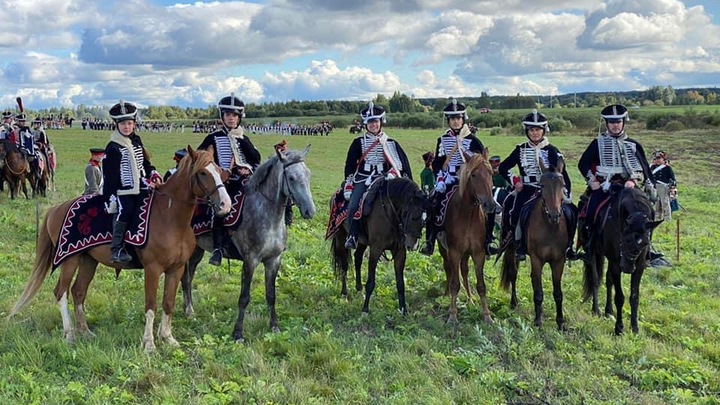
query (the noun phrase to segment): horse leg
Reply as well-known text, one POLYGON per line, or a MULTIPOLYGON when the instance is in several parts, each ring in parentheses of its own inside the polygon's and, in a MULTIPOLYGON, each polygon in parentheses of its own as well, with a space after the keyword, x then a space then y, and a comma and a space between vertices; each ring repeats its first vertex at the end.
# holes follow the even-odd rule
POLYGON ((79 331, 84 334, 90 336, 95 336, 89 329, 86 318, 84 304, 88 288, 96 273, 98 263, 95 259, 88 255, 81 254, 79 257, 79 266, 78 275, 72 287, 73 301, 74 305, 76 326, 79 331))
MULTIPOLYGON (((481 246, 473 250, 472 255, 477 281, 476 288, 481 300, 481 304, 483 313, 483 318, 486 323, 493 323, 487 300, 487 290, 484 278, 485 250, 484 246, 481 246)), ((479 240, 484 242, 484 237, 479 240)))
POLYGON ((358 292, 362 291, 363 287, 361 277, 361 272, 364 254, 367 248, 367 245, 359 244, 357 249, 355 250, 354 255, 355 280, 355 287, 358 292))
POLYGON ((462 278, 462 282, 468 297, 468 302, 472 304, 472 295, 471 290, 469 284, 469 262, 470 254, 466 254, 460 261, 460 270, 462 278))
POLYGON ((243 331, 243 323, 246 309, 250 301, 250 288, 255 269, 258 263, 255 258, 249 259, 247 257, 243 264, 243 270, 240 295, 238 301, 238 315, 233 333, 233 338, 236 343, 240 343, 244 342, 243 331))
POLYGON ((458 316, 457 299, 460 287, 459 276, 459 254, 453 250, 448 250, 445 255, 444 266, 447 279, 447 291, 450 296, 450 302, 449 315, 447 323, 453 325, 457 325, 458 321, 457 314, 458 316))
POLYGON ((644 270, 641 266, 631 275, 630 296, 631 320, 631 328, 633 333, 636 334, 639 332, 638 319, 638 312, 640 293, 639 287, 640 283, 644 270))
POLYGON ((172 347, 179 347, 179 343, 172 335, 172 321, 177 293, 178 288, 185 268, 184 265, 178 267, 165 270, 163 296, 162 304, 163 312, 158 332, 158 338, 172 347))
POLYGON ((269 314, 269 326, 271 331, 275 333, 279 333, 280 329, 278 325, 275 306, 276 298, 276 280, 281 261, 280 256, 276 256, 263 262, 265 270, 265 293, 269 314))
POLYGON ((383 252, 383 249, 371 245, 368 263, 368 276, 367 281, 365 287, 365 296, 364 303, 362 309, 362 315, 368 315, 369 311, 369 303, 370 299, 375 287, 377 266, 379 259, 383 252))
POLYGON ((68 343, 73 344, 75 341, 75 334, 68 305, 68 290, 73 277, 78 266, 78 256, 76 255, 68 258, 60 265, 61 271, 54 291, 54 295, 59 305, 63 326, 63 337, 68 343))
MULTIPOLYGON (((610 318, 614 318, 613 301, 613 280, 611 276, 611 266, 609 262, 607 272, 604 274, 604 269, 603 262, 601 262, 599 268, 600 269, 598 275, 600 281, 605 274, 606 294, 605 317, 610 318)), ((617 271, 620 271, 618 266, 617 271)))
POLYGON ((144 272, 145 309, 145 324, 142 345, 146 352, 153 352, 156 348, 154 340, 154 322, 157 306, 157 290, 159 282, 159 275, 162 270, 155 268, 158 266, 146 266, 144 272))
POLYGON ((542 306, 544 298, 542 283, 542 272, 543 264, 536 254, 534 255, 530 255, 531 259, 531 280, 533 291, 533 297, 535 313, 534 325, 539 328, 542 323, 542 306))
POLYGON ((617 263, 611 263, 608 268, 608 275, 612 276, 613 285, 615 289, 615 296, 614 300, 617 314, 616 313, 615 332, 616 336, 624 333, 623 313, 622 313, 625 297, 622 289, 621 278, 621 271, 617 263))
POLYGON ((553 288, 553 296, 556 307, 556 322, 558 326, 558 330, 563 331, 567 330, 564 319, 563 308, 563 295, 561 282, 563 274, 565 262, 564 258, 556 259, 551 263, 553 288))
POLYGON ((183 303, 184 311, 187 317, 191 319, 194 315, 192 293, 194 276, 198 265, 204 255, 204 249, 197 247, 185 265, 185 270, 181 279, 183 298, 183 303))
POLYGON ((399 311, 402 315, 407 315, 407 310, 405 296, 405 289, 404 270, 406 259, 406 250, 404 247, 400 247, 393 255, 395 275, 396 285, 398 295, 399 311))

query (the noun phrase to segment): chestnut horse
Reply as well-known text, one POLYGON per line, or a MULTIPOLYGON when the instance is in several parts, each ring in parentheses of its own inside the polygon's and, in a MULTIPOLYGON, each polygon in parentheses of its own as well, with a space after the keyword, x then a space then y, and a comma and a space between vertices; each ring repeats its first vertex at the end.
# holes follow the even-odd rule
POLYGON ((605 313, 608 317, 613 315, 612 303, 612 291, 615 291, 614 302, 617 310, 615 328, 615 335, 623 334, 624 327, 622 310, 625 298, 622 288, 621 275, 625 273, 631 274, 630 287, 631 329, 636 335, 639 330, 638 323, 639 287, 642 276, 647 265, 647 254, 649 249, 652 230, 663 221, 653 221, 654 209, 643 191, 636 188, 624 188, 620 185, 612 185, 610 191, 612 196, 608 207, 598 214, 598 224, 605 223, 599 234, 594 236, 594 256, 584 264, 584 299, 592 298, 593 314, 600 315, 598 304, 598 288, 603 275, 604 258, 608 259, 608 265, 606 286, 607 290, 605 313))
MULTIPOLYGON (((354 256, 356 290, 360 291, 363 287, 360 278, 364 251, 370 247, 367 282, 365 288, 365 298, 362 310, 362 314, 368 314, 370 298, 375 288, 376 271, 379 260, 384 251, 388 250, 392 252, 398 298, 398 309, 403 315, 407 314, 404 274, 407 250, 415 250, 422 235, 427 199, 415 182, 407 178, 396 178, 390 180, 378 179, 379 183, 371 187, 377 187, 377 197, 368 215, 364 220, 367 236, 361 235, 354 256)), ((347 298, 347 272, 351 260, 350 251, 344 247, 347 233, 345 224, 335 234, 331 243, 332 264, 336 274, 342 279, 341 294, 347 298)))
POLYGON ((450 295, 450 312, 448 323, 457 324, 457 298, 460 287, 460 275, 462 274, 466 290, 470 293, 468 282, 469 258, 472 257, 475 269, 477 291, 480 296, 484 320, 491 324, 492 318, 487 304, 486 287, 484 279, 486 218, 486 212, 497 209, 492 192, 492 169, 488 161, 487 150, 482 153, 466 157, 466 161, 459 175, 459 188, 449 201, 445 218, 445 229, 437 235, 447 281, 447 290, 450 295))
POLYGON ((11 199, 14 199, 19 193, 21 185, 26 199, 29 199, 27 189, 26 178, 30 172, 30 166, 25 156, 13 142, 3 139, 0 143, 0 169, 2 173, 0 181, 6 180, 9 186, 11 199))
MULTIPOLYGON (((565 252, 568 242, 567 218, 563 213, 563 189, 565 187, 563 174, 564 162, 559 159, 557 167, 545 168, 541 160, 542 175, 540 179, 541 192, 539 197, 532 201, 530 206, 522 207, 530 210, 526 233, 527 249, 531 264, 531 278, 533 290, 533 299, 535 307, 535 326, 541 326, 542 318, 543 289, 542 284, 542 270, 545 264, 549 263, 552 271, 553 295, 556 305, 556 322, 560 330, 565 330, 565 324, 562 307, 563 297, 561 283, 565 262, 565 252)), ((516 282, 518 270, 518 263, 515 255, 516 247, 514 241, 510 241, 503 257, 503 264, 500 285, 505 290, 511 289, 511 308, 516 308, 518 304, 516 293, 516 282)))
MULTIPOLYGON (((194 151, 188 145, 188 155, 182 160, 176 173, 163 185, 156 192, 150 214, 147 244, 136 251, 144 270, 145 300, 145 326, 143 340, 144 349, 149 352, 155 349, 153 330, 157 304, 156 299, 160 275, 165 274, 162 306, 164 311, 158 331, 158 337, 172 346, 179 345, 172 335, 171 325, 177 289, 185 264, 195 248, 195 239, 191 226, 191 221, 197 198, 207 199, 219 215, 224 215, 229 211, 231 202, 222 182, 222 171, 213 161, 213 155, 204 151, 194 151)), ((96 246, 67 258, 60 265, 61 271, 54 293, 59 305, 63 323, 63 334, 68 342, 74 342, 75 334, 68 308, 68 290, 75 272, 79 268, 78 275, 72 287, 76 323, 78 330, 84 333, 89 332, 84 309, 84 303, 87 289, 95 274, 98 263, 120 270, 120 264, 110 262, 110 244, 96 246)), ((8 316, 16 314, 36 295, 49 272, 58 242, 58 236, 67 211, 74 200, 48 209, 38 238, 34 269, 22 294, 8 316)))

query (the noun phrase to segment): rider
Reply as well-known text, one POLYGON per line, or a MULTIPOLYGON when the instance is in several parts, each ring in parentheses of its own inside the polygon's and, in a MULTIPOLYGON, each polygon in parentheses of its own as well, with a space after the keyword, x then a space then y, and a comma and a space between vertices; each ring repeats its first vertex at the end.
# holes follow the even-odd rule
POLYGON ((42 126, 42 120, 39 116, 34 119, 32 123, 32 127, 31 131, 33 136, 33 139, 40 153, 42 153, 46 161, 49 165, 49 150, 50 144, 49 139, 45 131, 42 126))
POLYGON ((101 162, 104 156, 105 149, 101 148, 90 148, 91 157, 85 169, 85 187, 83 195, 100 194, 103 188, 103 176, 101 162))
POLYGON ((586 177, 588 188, 585 193, 588 197, 580 198, 580 211, 587 200, 583 225, 581 225, 579 237, 583 242, 584 253, 582 258, 589 261, 593 255, 592 246, 596 211, 601 201, 607 196, 609 191, 616 192, 624 187, 631 188, 643 184, 652 202, 656 197, 653 175, 647 162, 644 150, 641 144, 635 140, 628 137, 625 131, 626 124, 629 120, 627 107, 619 104, 614 104, 606 107, 601 111, 601 115, 605 122, 606 131, 595 138, 586 149, 579 160, 578 168, 582 176, 586 177))
MULTIPOLYGON (((503 219, 505 223, 504 231, 509 232, 515 229, 514 236, 516 249, 516 257, 520 262, 526 259, 526 247, 524 242, 522 225, 520 221, 521 211, 526 203, 540 191, 540 181, 542 174, 541 160, 544 167, 557 167, 559 160, 564 159, 558 148, 551 144, 547 135, 549 131, 548 120, 543 114, 534 110, 524 117, 522 122, 526 136, 528 140, 516 146, 509 156, 503 160, 497 171, 513 185, 514 191, 505 200, 503 204, 503 219), (512 175, 509 170, 518 167, 519 176, 512 175)), ((565 255, 570 259, 575 260, 575 254, 572 249, 573 236, 575 232, 575 221, 565 216, 568 230, 568 247, 565 255)), ((565 183, 563 204, 572 204, 570 179, 564 167, 562 174, 565 183)), ((504 235, 503 240, 508 236, 504 235)))
POLYGON ((111 263, 128 263, 133 259, 124 249, 124 235, 131 220, 135 217, 139 203, 141 190, 154 188, 162 183, 162 179, 150 162, 148 153, 144 147, 141 139, 135 132, 137 116, 137 107, 131 103, 121 101, 110 108, 109 113, 116 125, 116 129, 110 136, 110 140, 105 149, 105 156, 103 160, 103 183, 102 194, 108 197, 107 213, 117 214, 113 223, 113 228, 111 248, 111 263))
MULTIPOLYGON (((231 172, 225 184, 232 198, 239 194, 244 180, 248 178, 261 162, 261 155, 246 135, 241 125, 242 119, 245 115, 245 103, 232 93, 228 96, 224 97, 218 102, 219 116, 222 122, 222 127, 216 131, 207 135, 197 149, 204 150, 212 147, 214 151, 214 160, 222 169, 231 172)), ((222 248, 225 237, 225 232, 223 219, 213 214, 212 236, 213 240, 213 252, 209 261, 211 265, 220 266, 222 261, 222 248)))
POLYGON ((162 179, 166 182, 170 176, 172 176, 177 170, 180 162, 186 155, 187 157, 187 150, 185 149, 178 149, 174 154, 173 159, 176 163, 175 167, 172 168, 167 171, 162 179))
MULTIPOLYGON (((432 163, 433 171, 437 180, 431 203, 431 212, 437 212, 437 205, 448 190, 449 186, 455 182, 465 161, 465 156, 484 152, 484 147, 482 143, 476 136, 472 135, 467 123, 466 106, 454 99, 444 107, 443 113, 450 128, 437 139, 435 157, 432 163)), ((435 223, 435 215, 429 215, 426 224, 426 243, 420 251, 421 254, 429 256, 433 254, 436 237, 439 230, 435 223)), ((495 220, 495 211, 486 213, 486 254, 496 254, 498 250, 491 245, 495 220)))
POLYGON ((3 121, 0 127, 0 140, 13 140, 12 136, 13 130, 13 113, 7 110, 2 113, 3 121))
POLYGON ((34 141, 33 133, 27 125, 27 121, 25 113, 20 113, 15 117, 17 125, 16 131, 15 131, 19 148, 26 156, 35 174, 36 178, 40 178, 40 165, 38 159, 38 149, 34 141))
POLYGON ((399 142, 388 137, 381 129, 386 120, 384 107, 376 106, 371 100, 367 107, 359 112, 366 130, 365 134, 354 139, 349 148, 346 159, 344 173, 346 180, 344 190, 344 196, 348 204, 347 214, 348 234, 345 244, 346 249, 357 249, 357 239, 360 232, 360 221, 353 218, 355 213, 359 207, 362 196, 372 183, 376 180, 383 177, 388 179, 403 176, 412 179, 411 167, 406 155, 399 142))

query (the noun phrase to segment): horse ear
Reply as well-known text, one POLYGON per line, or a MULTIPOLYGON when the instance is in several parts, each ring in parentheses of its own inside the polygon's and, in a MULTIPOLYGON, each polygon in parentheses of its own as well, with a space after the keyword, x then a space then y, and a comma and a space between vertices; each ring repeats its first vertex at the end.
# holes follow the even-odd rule
POLYGON ((558 160, 556 168, 557 172, 562 174, 565 168, 565 162, 563 158, 559 156, 558 155, 558 160))
POLYGON ((544 173, 548 171, 548 167, 546 167, 542 158, 539 158, 538 161, 540 168, 542 173, 544 173))
POLYGON ((648 230, 652 230, 656 228, 659 225, 665 221, 662 220, 658 220, 660 221, 647 222, 645 225, 645 229, 648 230))
POLYGON ((192 159, 195 159, 197 153, 196 152, 192 147, 188 144, 186 149, 189 155, 191 155, 192 159))
POLYGON ((305 156, 309 153, 311 146, 311 144, 308 144, 305 148, 300 154, 301 158, 305 158, 305 156))

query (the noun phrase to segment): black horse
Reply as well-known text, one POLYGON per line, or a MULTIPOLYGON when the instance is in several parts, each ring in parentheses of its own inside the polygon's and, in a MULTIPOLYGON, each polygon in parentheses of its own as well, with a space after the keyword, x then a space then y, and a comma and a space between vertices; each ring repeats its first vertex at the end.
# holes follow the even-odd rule
POLYGON ((30 171, 30 166, 25 156, 13 142, 3 139, 0 143, 0 182, 7 181, 9 186, 11 199, 13 199, 19 194, 21 187, 26 199, 28 198, 26 178, 30 171))
MULTIPOLYGON (((406 314, 404 270, 406 258, 406 249, 415 250, 421 237, 425 219, 426 199, 424 195, 412 180, 403 178, 388 180, 381 180, 376 186, 377 196, 368 214, 363 220, 364 234, 360 235, 354 256, 355 264, 356 288, 359 292, 362 288, 360 277, 363 255, 366 249, 370 247, 367 283, 365 287, 365 298, 362 311, 366 315, 369 311, 369 301, 375 287, 376 269, 380 256, 387 250, 391 251, 394 264, 399 310, 402 314, 406 314)), ((345 227, 341 227, 333 236, 331 245, 332 261, 335 272, 342 280, 342 295, 347 297, 347 272, 351 259, 349 250, 344 247, 347 234, 345 227)))
POLYGON ((608 206, 599 213, 598 224, 605 223, 599 234, 594 239, 594 256, 584 264, 584 296, 586 300, 592 297, 593 313, 600 315, 598 304, 598 288, 603 275, 604 258, 608 259, 608 270, 606 282, 607 295, 605 310, 605 316, 613 316, 612 299, 612 291, 615 291, 614 302, 617 310, 615 328, 616 335, 622 334, 624 328, 622 310, 625 299, 622 288, 621 273, 631 274, 630 294, 631 326, 633 333, 638 333, 639 284, 647 264, 646 258, 650 245, 651 231, 663 221, 653 222, 653 207, 643 192, 638 189, 623 188, 621 191, 611 190, 612 196, 608 206))

